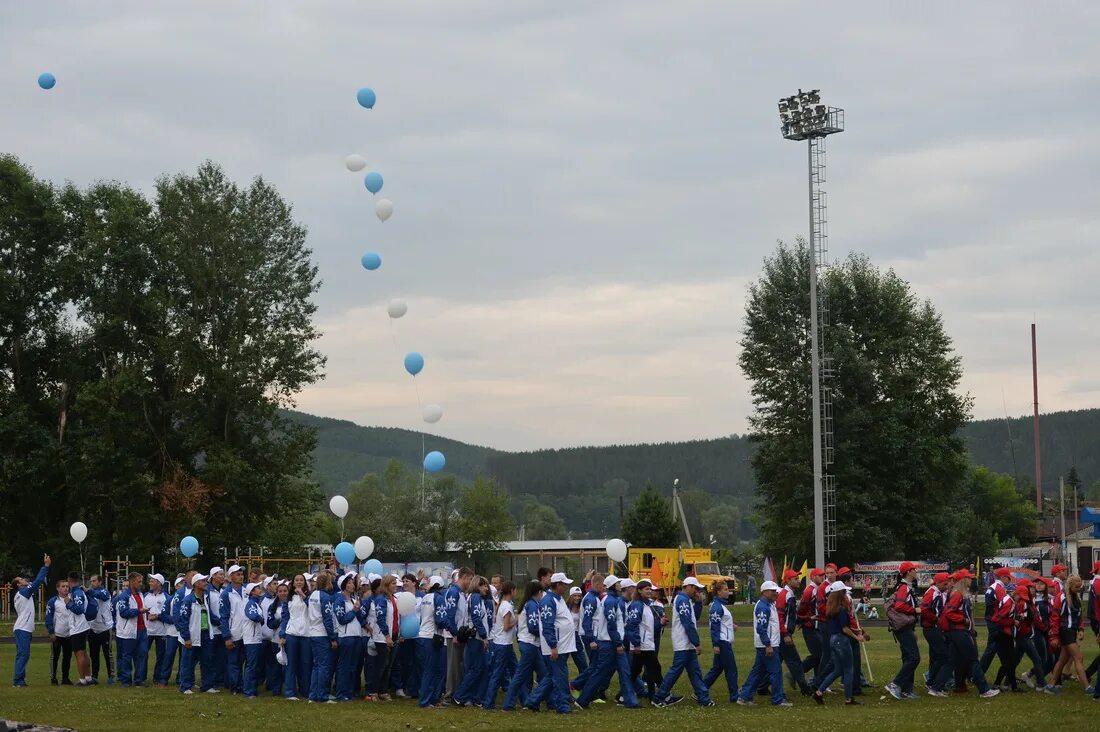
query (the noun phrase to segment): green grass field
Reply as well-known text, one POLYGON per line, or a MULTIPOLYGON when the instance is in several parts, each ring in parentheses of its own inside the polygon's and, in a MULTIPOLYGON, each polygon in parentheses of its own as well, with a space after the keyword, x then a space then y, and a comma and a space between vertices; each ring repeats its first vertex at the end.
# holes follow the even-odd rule
MULTIPOLYGON (((420 710, 411 699, 371 704, 360 702, 320 706, 268 697, 250 701, 224 694, 183 696, 174 689, 108 687, 104 684, 87 689, 49 686, 49 646, 35 643, 28 675, 29 688, 15 690, 9 685, 15 646, 0 644, 0 673, 5 674, 0 691, 0 718, 66 726, 81 730, 147 730, 169 722, 178 729, 238 729, 246 726, 288 728, 315 723, 326 728, 349 726, 370 730, 485 729, 584 729, 642 724, 674 729, 715 727, 737 730, 815 725, 820 729, 914 729, 948 725, 969 730, 1006 730, 1035 728, 1100 729, 1100 703, 1087 698, 1077 684, 1067 683, 1060 697, 1037 693, 1005 694, 990 700, 979 699, 975 693, 946 699, 927 697, 905 703, 882 697, 881 683, 890 679, 900 663, 897 648, 884 629, 871 629, 873 640, 868 643, 872 669, 878 688, 867 690, 862 707, 844 708, 838 695, 831 696, 823 709, 796 692, 787 694, 796 707, 776 710, 763 698, 752 708, 727 703, 723 679, 713 688, 717 708, 701 709, 688 698, 676 706, 659 710, 648 706, 635 712, 605 705, 566 716, 548 713, 485 711, 474 709, 420 710)), ((735 645, 741 683, 751 667, 752 640, 747 628, 747 607, 738 605, 736 613, 740 627, 735 645)), ((667 635, 662 647, 662 663, 667 670, 672 655, 667 635)), ((676 693, 691 695, 686 677, 681 677, 676 693)), ((702 656, 704 671, 710 667, 710 653, 702 656)), ((926 649, 922 643, 922 674, 926 667, 926 649)), ((1096 648, 1089 646, 1087 660, 1096 648)))

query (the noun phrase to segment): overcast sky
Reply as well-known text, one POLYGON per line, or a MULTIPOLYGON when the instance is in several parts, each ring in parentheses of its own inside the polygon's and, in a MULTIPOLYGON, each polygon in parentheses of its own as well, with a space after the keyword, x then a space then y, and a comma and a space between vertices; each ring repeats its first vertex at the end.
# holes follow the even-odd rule
POLYGON ((260 174, 278 186, 307 228, 324 283, 317 300, 328 378, 299 397, 301 410, 371 424, 421 429, 416 390, 401 365, 405 350, 420 350, 428 364, 417 380, 420 399, 445 406, 437 434, 506 449, 671 440, 743 433, 752 402, 737 360, 745 293, 776 241, 806 234, 806 147, 780 139, 775 100, 799 89, 822 88, 826 103, 847 109, 847 132, 829 139, 829 223, 833 256, 859 251, 896 271, 939 308, 961 355, 977 418, 1026 414, 1031 403, 1029 323, 1039 323, 1041 408, 1053 410, 1100 406, 1097 278, 1100 273, 1100 43, 1100 3, 861 3, 411 1, 193 2, 5 3, 0 10, 0 145, 55 182, 120 179, 147 190, 160 173, 192 170, 209 157, 243 183, 260 174), (383 225, 373 216, 373 199, 342 161, 356 151, 382 174, 396 213, 383 225), (409 314, 391 325, 384 306, 390 297, 407 298, 409 314), (376 89, 378 106, 367 112, 354 101, 361 85, 376 89), (366 249, 382 253, 383 268, 367 273, 357 262, 366 249), (45 93, 35 83, 42 70, 57 75, 57 87, 45 93))

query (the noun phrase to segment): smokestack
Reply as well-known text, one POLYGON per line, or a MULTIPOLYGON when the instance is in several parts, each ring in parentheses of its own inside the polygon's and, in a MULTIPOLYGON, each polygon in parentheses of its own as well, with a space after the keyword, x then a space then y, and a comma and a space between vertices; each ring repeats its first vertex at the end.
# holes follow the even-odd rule
POLYGON ((1042 497, 1040 437, 1037 366, 1036 325, 1032 322, 1031 330, 1032 365, 1033 377, 1033 414, 1034 452, 1036 495, 1036 507, 1038 515, 1042 516, 1042 497))

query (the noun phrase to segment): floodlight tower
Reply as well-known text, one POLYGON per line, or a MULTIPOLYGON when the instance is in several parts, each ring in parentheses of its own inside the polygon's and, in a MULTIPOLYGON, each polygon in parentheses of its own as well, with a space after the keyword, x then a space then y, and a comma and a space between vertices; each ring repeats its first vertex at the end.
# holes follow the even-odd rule
POLYGON ((798 94, 779 100, 782 136, 787 140, 808 141, 809 196, 809 245, 812 258, 809 277, 812 388, 812 412, 815 542, 815 565, 824 567, 826 556, 836 551, 836 511, 835 478, 829 471, 834 455, 832 390, 830 384, 833 373, 832 361, 823 343, 823 332, 829 321, 827 290, 818 288, 819 272, 828 266, 828 242, 825 192, 821 187, 825 180, 826 156, 825 137, 844 130, 844 110, 822 105, 819 90, 804 92, 800 88, 798 94))

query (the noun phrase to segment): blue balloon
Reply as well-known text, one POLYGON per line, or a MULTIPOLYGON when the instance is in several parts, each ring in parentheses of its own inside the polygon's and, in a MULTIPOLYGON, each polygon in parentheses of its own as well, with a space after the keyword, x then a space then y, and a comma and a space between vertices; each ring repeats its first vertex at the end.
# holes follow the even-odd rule
POLYGON ((51 73, 45 72, 40 74, 37 81, 40 88, 47 90, 52 89, 56 83, 56 77, 51 73))
POLYGON ((363 572, 367 574, 374 574, 381 575, 385 572, 382 563, 376 559, 369 559, 363 567, 363 572))
POLYGON ((415 376, 421 372, 425 364, 423 356, 417 352, 409 352, 404 359, 404 366, 406 370, 410 375, 415 376))
POLYGON ((419 613, 415 613, 401 617, 399 625, 401 637, 405 639, 414 639, 419 636, 420 624, 420 618, 419 613))
POLYGON ((361 263, 364 268, 371 271, 376 270, 381 267, 382 261, 380 255, 374 252, 367 252, 361 256, 361 263))
POLYGON ((424 469, 433 473, 441 471, 445 466, 446 462, 445 457, 440 451, 432 451, 425 456, 423 463, 424 469))
POLYGON ((195 556, 199 549, 199 544, 197 539, 192 536, 185 536, 181 541, 179 547, 182 555, 189 558, 195 556))
POLYGON ((339 543, 335 548, 334 553, 339 563, 344 566, 355 564, 356 558, 354 547, 351 543, 345 541, 339 543))
POLYGON ((375 194, 381 190, 383 186, 383 176, 376 171, 371 171, 365 176, 364 183, 365 187, 373 194, 375 194))
POLYGON ((358 103, 362 106, 369 109, 373 108, 376 101, 376 94, 371 88, 365 87, 358 90, 357 95, 358 103))

